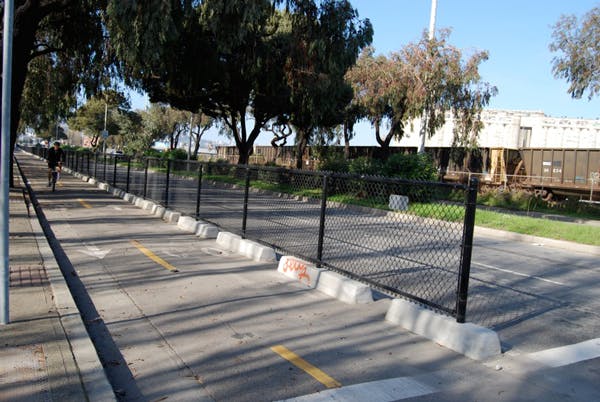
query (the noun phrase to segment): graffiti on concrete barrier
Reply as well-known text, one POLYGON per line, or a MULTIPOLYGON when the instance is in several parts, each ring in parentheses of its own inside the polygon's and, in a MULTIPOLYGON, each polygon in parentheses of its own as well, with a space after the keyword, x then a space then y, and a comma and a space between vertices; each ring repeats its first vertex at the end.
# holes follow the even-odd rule
POLYGON ((300 261, 294 259, 288 258, 285 262, 283 267, 283 271, 286 272, 290 271, 291 272, 295 272, 298 280, 301 281, 304 279, 306 279, 307 284, 310 285, 310 277, 307 272, 307 268, 306 264, 300 261))

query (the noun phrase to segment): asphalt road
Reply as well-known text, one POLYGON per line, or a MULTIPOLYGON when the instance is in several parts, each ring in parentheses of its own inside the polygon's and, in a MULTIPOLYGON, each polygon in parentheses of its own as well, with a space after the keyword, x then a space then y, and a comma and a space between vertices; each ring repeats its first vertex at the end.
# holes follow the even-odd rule
MULTIPOLYGON (((496 326, 507 354, 480 364, 382 321, 389 300, 383 299, 364 306, 350 306, 305 289, 276 273, 274 264, 260 265, 220 250, 212 240, 199 240, 98 189, 65 174, 55 194, 47 191, 43 164, 23 155, 18 155, 63 252, 57 252, 79 300, 85 302, 84 317, 115 389, 122 400, 198 400, 256 401, 293 398, 320 392, 348 392, 363 398, 344 400, 399 400, 412 397, 416 400, 597 400, 598 358, 553 368, 530 364, 531 353, 597 338, 600 269, 596 258, 576 252, 567 252, 540 245, 518 243, 492 238, 477 237, 473 265, 472 308, 486 317, 505 317, 496 326), (329 391, 326 376, 310 376, 284 349, 294 353, 342 386, 329 391), (144 255, 132 239, 178 268, 179 273, 172 273, 144 255), (375 391, 384 389, 394 383, 393 399, 376 396, 375 391)), ((297 400, 318 400, 315 396, 297 400)))

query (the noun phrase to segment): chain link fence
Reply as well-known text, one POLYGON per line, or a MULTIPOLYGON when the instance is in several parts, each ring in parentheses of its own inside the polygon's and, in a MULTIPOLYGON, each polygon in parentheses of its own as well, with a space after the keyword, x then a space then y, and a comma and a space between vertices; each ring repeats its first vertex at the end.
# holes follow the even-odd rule
MULTIPOLYGON (((147 158, 135 159, 123 156, 66 151, 66 166, 139 196, 154 200, 164 206, 215 224, 224 229, 271 246, 282 252, 297 256, 361 281, 385 293, 409 298, 456 318, 459 323, 465 321, 478 180, 472 180, 468 185, 410 181, 397 179, 293 170, 278 168, 147 158)), ((33 148, 32 152, 45 157, 45 148, 33 148)))

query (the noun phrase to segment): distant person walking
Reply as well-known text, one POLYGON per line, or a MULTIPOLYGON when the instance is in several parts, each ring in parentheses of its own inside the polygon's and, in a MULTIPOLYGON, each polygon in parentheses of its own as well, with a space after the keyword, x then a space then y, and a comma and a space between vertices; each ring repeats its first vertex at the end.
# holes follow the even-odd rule
POLYGON ((47 158, 48 166, 48 187, 52 186, 52 173, 56 171, 60 171, 62 164, 64 160, 64 151, 60 148, 60 144, 58 141, 54 142, 53 147, 48 150, 47 158))

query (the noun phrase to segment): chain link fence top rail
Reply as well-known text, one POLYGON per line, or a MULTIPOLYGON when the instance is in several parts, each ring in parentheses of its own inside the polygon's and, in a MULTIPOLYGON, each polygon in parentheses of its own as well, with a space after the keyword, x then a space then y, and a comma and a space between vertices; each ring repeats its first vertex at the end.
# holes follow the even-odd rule
MULTIPOLYGON (((449 184, 363 176, 292 170, 288 169, 160 159, 156 158, 129 159, 111 155, 91 155, 89 170, 99 179, 136 194, 156 201, 165 206, 213 223, 224 229, 272 246, 279 250, 320 264, 367 283, 386 293, 410 298, 460 319, 458 304, 459 282, 468 278, 470 262, 470 246, 465 224, 467 191, 475 191, 462 184, 449 184)), ((80 162, 78 167, 87 168, 87 163, 80 162)))

